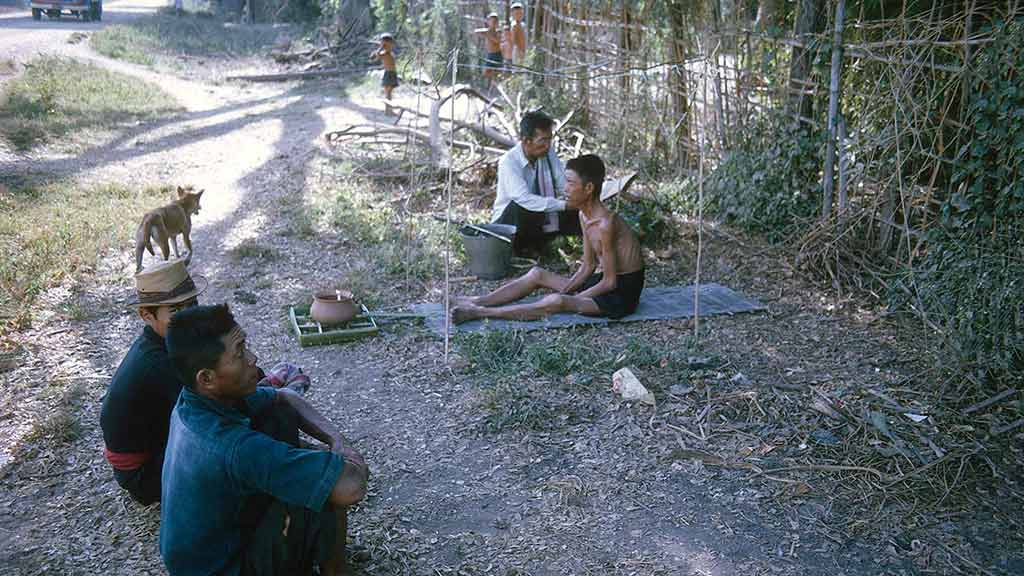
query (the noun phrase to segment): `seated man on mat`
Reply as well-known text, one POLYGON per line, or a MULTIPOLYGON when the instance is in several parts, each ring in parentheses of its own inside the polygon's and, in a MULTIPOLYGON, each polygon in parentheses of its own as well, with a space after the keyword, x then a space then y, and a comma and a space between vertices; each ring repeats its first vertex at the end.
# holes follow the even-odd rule
POLYGON ((196 574, 269 575, 310 574, 317 563, 323 576, 345 573, 346 508, 365 497, 368 474, 367 463, 334 426, 296 392, 286 388, 258 387, 257 357, 246 347, 246 336, 226 305, 192 307, 179 312, 171 319, 166 336, 168 354, 185 385, 172 413, 162 478, 160 553, 171 576, 196 574), (299 429, 329 446, 329 451, 297 448, 299 429))
POLYGON ((595 155, 585 155, 568 161, 566 175, 567 207, 579 210, 579 222, 583 231, 584 245, 582 264, 571 278, 565 278, 536 266, 525 275, 484 296, 461 299, 451 311, 453 322, 459 323, 478 318, 500 318, 514 320, 532 320, 560 312, 571 312, 584 315, 620 318, 635 312, 644 284, 644 265, 639 241, 630 227, 618 216, 607 209, 599 200, 605 173, 604 163, 595 155), (530 303, 510 304, 530 294, 538 288, 545 288, 557 292, 530 303))
POLYGON ((517 254, 537 255, 550 239, 558 235, 581 235, 577 210, 568 208, 564 199, 566 178, 563 166, 552 146, 554 120, 542 112, 534 111, 525 113, 520 122, 520 142, 501 157, 498 164, 497 191, 492 211, 492 222, 517 226, 512 249, 517 254))

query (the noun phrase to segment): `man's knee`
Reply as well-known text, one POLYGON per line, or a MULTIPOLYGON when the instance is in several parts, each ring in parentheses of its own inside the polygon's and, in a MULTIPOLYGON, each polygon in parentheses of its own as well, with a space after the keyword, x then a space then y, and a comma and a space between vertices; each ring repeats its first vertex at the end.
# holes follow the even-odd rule
POLYGON ((566 302, 567 300, 565 296, 561 294, 550 294, 543 297, 539 302, 542 309, 549 314, 556 313, 562 311, 566 308, 566 302))
POLYGON ((298 445, 298 413, 290 406, 283 403, 275 403, 267 407, 253 418, 253 428, 268 435, 277 440, 296 446, 298 445))

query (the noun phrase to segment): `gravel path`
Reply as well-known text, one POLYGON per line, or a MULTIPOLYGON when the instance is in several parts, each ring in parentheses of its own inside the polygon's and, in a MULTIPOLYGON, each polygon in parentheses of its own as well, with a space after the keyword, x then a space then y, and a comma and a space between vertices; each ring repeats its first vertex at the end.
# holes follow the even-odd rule
MULTIPOLYGON (((704 465, 679 453, 676 437, 655 430, 657 417, 694 408, 685 401, 671 402, 654 413, 616 401, 604 388, 575 391, 567 402, 582 402, 583 421, 557 418, 543 431, 485 432, 481 396, 490 384, 465 364, 443 365, 440 342, 419 330, 390 329, 376 339, 348 345, 301 349, 286 335, 281 317, 288 304, 346 270, 360 251, 340 237, 300 238, 291 234, 284 209, 319 183, 310 161, 321 153, 321 134, 342 123, 380 118, 373 104, 337 97, 335 84, 246 86, 202 84, 96 56, 84 44, 66 45, 68 35, 152 12, 160 3, 109 1, 103 25, 67 21, 34 23, 25 12, 0 14, 0 52, 21 61, 41 52, 75 57, 152 82, 176 97, 185 110, 175 117, 143 124, 77 155, 44 153, 20 156, 0 149, 0 175, 33 171, 72 176, 83 181, 191 184, 207 190, 195 225, 193 270, 211 281, 204 303, 231 302, 263 364, 285 359, 301 364, 313 377, 312 400, 335 419, 366 453, 374 474, 369 499, 352 514, 350 533, 371 550, 371 560, 356 569, 361 574, 854 574, 949 572, 948 566, 923 543, 910 558, 884 543, 894 529, 877 521, 858 536, 831 530, 832 511, 826 494, 790 493, 775 485, 750 483, 745 472, 704 465), (231 250, 248 240, 273 250, 274 258, 237 258, 231 250)), ((106 256, 95 279, 78 297, 90 313, 82 321, 44 315, 23 338, 27 353, 21 367, 3 374, 8 410, 0 414, 0 574, 165 574, 156 548, 159 507, 139 508, 118 490, 99 451, 98 406, 109 378, 141 324, 121 303, 130 295, 132 263, 128 238, 122 250, 106 256), (48 381, 80 382, 81 436, 68 446, 18 445, 18 440, 46 410, 38 401, 48 381)), ((771 315, 715 319, 707 343, 752 378, 772 378, 767 367, 806 361, 808 374, 833 370, 852 381, 882 385, 912 368, 883 369, 897 353, 885 343, 883 331, 836 312, 812 288, 781 277, 780 271, 717 237, 719 253, 708 256, 708 280, 728 282, 772 304, 771 315), (852 335, 866 343, 839 369, 818 358, 818 333, 827 341, 852 335), (795 337, 804 348, 802 360, 789 347, 795 337)), ((600 329, 579 334, 599 346, 635 341, 663 343, 668 350, 685 340, 690 325, 680 322, 600 329)), ((561 391, 560 383, 536 378, 522 386, 561 391)), ((74 295, 62 287, 43 298, 51 306, 74 295)), ((683 260, 662 265, 658 275, 689 265, 683 260)), ((733 386, 727 377, 714 386, 733 386)))

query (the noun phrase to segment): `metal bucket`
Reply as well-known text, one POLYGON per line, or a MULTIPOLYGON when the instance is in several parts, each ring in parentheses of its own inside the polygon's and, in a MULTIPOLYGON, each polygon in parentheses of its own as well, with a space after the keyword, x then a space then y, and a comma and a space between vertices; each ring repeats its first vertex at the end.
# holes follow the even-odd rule
MULTIPOLYGON (((504 278, 508 272, 512 255, 512 244, 465 226, 460 229, 466 255, 471 273, 479 278, 492 280, 504 278)), ((516 226, 502 224, 482 224, 477 227, 488 230, 512 240, 516 231, 516 226)))

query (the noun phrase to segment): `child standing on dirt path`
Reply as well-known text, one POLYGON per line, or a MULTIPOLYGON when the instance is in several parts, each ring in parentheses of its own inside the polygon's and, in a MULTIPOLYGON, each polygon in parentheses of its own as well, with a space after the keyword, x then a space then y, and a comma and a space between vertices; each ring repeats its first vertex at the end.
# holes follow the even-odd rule
POLYGON ((397 74, 395 61, 393 53, 394 45, 394 37, 389 33, 382 33, 380 36, 379 45, 371 52, 370 57, 374 60, 379 60, 382 64, 384 68, 384 73, 381 83, 384 93, 384 97, 386 101, 390 101, 393 89, 399 85, 399 80, 397 74))

